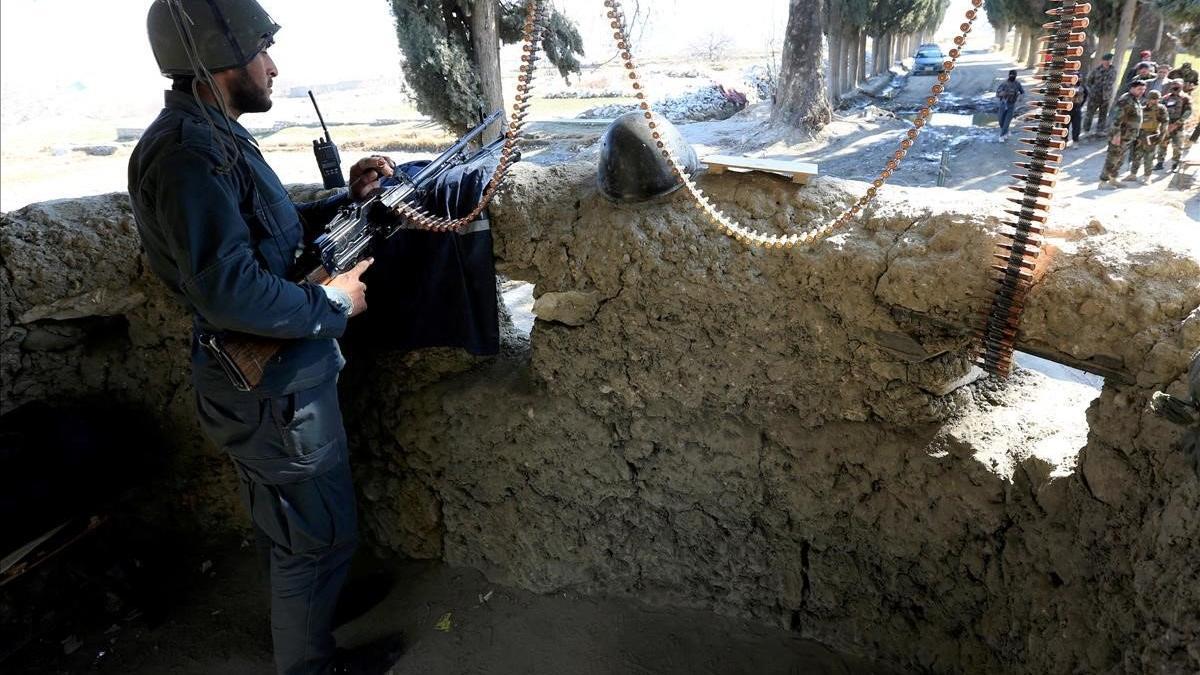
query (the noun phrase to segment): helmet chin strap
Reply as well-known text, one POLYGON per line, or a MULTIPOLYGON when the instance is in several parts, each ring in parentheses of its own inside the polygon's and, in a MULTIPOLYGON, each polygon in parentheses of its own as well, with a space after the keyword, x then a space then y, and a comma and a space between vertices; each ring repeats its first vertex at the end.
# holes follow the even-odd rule
POLYGON ((195 24, 183 6, 182 0, 163 0, 167 6, 185 54, 193 71, 194 75, 191 85, 192 94, 222 150, 224 161, 216 170, 221 173, 227 173, 232 170, 235 163, 242 159, 241 149, 237 141, 230 122, 230 117, 223 93, 215 81, 212 74, 199 57, 199 51, 191 27, 195 24), (222 114, 226 134, 219 133, 217 127, 207 109, 207 105, 200 94, 199 87, 201 83, 207 86, 222 114))

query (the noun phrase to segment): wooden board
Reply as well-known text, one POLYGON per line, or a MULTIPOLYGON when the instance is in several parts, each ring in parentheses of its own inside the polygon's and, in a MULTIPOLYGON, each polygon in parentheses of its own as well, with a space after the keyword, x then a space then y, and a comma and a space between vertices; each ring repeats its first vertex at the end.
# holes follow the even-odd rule
POLYGON ((811 177, 818 175, 818 166, 813 163, 796 161, 723 155, 710 155, 701 159, 713 174, 720 174, 729 171, 758 171, 778 174, 790 177, 793 181, 801 185, 806 184, 811 177))

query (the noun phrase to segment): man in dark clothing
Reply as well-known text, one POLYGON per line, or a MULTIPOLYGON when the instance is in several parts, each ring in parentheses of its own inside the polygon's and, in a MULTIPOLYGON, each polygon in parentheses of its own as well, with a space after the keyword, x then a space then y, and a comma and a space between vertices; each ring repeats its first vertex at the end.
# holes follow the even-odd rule
POLYGON ((1024 94, 1023 88, 1017 80, 1017 70, 1010 70, 1007 79, 998 86, 996 92, 996 97, 1000 105, 999 114, 1000 141, 1007 140, 1010 124, 1015 114, 1020 97, 1024 94))
POLYGON ((1154 78, 1153 72, 1155 64, 1147 61, 1140 62, 1126 74, 1123 84, 1127 86, 1131 82, 1138 80, 1143 80, 1148 82, 1154 78))
POLYGON ((1072 100, 1072 108, 1069 114, 1070 118, 1069 126, 1071 142, 1077 143, 1080 137, 1084 106, 1089 96, 1087 88, 1083 86, 1079 86, 1075 90, 1072 100))
POLYGON ((369 260, 323 285, 292 282, 291 267, 307 233, 314 234, 351 198, 361 199, 392 171, 384 157, 363 159, 350 169, 351 192, 316 203, 294 205, 249 132, 237 120, 243 113, 264 112, 271 107, 271 84, 278 71, 267 50, 279 28, 255 0, 155 0, 147 20, 152 48, 161 71, 175 81, 161 113, 143 134, 129 161, 129 192, 137 225, 151 268, 193 316, 192 375, 201 429, 233 458, 242 498, 269 559, 272 633, 277 670, 289 674, 328 673, 333 666, 332 614, 357 542, 356 506, 335 381, 344 362, 336 340, 345 330, 348 318, 366 310, 365 286, 359 279, 369 260), (286 340, 284 349, 266 365, 261 383, 250 392, 236 389, 204 343, 207 336, 232 332, 286 340))

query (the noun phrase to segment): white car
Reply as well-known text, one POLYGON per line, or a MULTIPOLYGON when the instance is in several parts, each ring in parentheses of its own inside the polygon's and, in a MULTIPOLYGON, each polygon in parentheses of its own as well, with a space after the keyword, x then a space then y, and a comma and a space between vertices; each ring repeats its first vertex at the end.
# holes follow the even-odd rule
POLYGON ((944 62, 948 59, 938 44, 921 44, 917 50, 912 71, 913 74, 927 73, 936 74, 943 72, 944 68, 944 62))

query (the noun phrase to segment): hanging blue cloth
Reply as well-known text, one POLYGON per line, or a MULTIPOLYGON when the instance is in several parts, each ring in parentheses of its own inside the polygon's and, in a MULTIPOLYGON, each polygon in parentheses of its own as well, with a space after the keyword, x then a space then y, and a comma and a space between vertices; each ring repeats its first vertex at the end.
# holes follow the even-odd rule
MULTIPOLYGON (((486 211, 462 233, 437 233, 412 229, 400 230, 376 248, 374 265, 364 275, 369 311, 350 326, 355 339, 364 339, 373 347, 405 351, 434 346, 458 347, 476 355, 493 355, 499 352, 499 327, 492 233, 486 211)), ((465 216, 477 204, 498 162, 498 152, 491 152, 442 173, 428 189, 423 206, 434 215, 453 218, 465 216)), ((430 162, 423 160, 397 165, 396 169, 411 178, 430 162)), ((382 187, 398 184, 399 178, 387 178, 382 187)))

